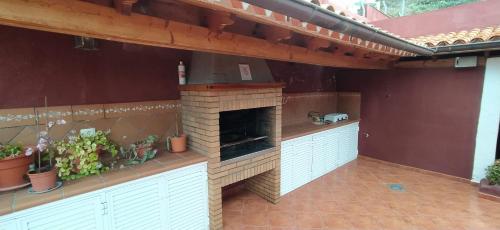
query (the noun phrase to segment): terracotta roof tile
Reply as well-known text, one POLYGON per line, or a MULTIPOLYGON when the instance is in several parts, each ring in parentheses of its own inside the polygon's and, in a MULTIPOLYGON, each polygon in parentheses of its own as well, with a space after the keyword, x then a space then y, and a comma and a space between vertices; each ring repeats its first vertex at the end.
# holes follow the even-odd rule
POLYGON ((469 31, 449 32, 451 33, 443 34, 443 33, 435 35, 420 36, 420 37, 409 39, 411 41, 417 44, 422 45, 430 47, 466 44, 470 43, 491 41, 500 40, 500 25, 483 28, 476 28, 469 31))
MULTIPOLYGON (((248 16, 252 15, 260 20, 267 21, 273 24, 277 24, 285 28, 311 36, 328 40, 332 42, 367 49, 370 51, 389 55, 402 56, 416 56, 413 53, 389 47, 379 44, 354 37, 349 34, 344 34, 339 31, 335 31, 321 27, 311 23, 303 22, 292 17, 265 9, 243 2, 240 0, 197 0, 197 1, 212 5, 229 10, 236 14, 242 14, 248 16)), ((312 0, 302 0, 304 1, 311 2, 324 8, 330 10, 339 15, 360 22, 377 30, 391 35, 399 38, 399 36, 388 32, 367 23, 364 17, 351 12, 341 5, 329 4, 320 4, 325 1, 312 0)))

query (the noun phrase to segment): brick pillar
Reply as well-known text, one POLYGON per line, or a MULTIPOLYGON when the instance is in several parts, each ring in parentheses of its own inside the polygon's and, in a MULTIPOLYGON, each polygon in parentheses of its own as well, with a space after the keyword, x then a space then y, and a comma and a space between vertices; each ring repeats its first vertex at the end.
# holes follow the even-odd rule
POLYGON ((220 180, 218 179, 216 180, 209 180, 209 188, 208 186, 209 194, 209 209, 210 229, 213 230, 222 230, 223 228, 223 224, 222 219, 223 221, 222 212, 222 188, 220 184, 220 180))
POLYGON ((183 127, 184 131, 188 136, 188 144, 189 148, 208 156, 208 175, 209 207, 210 229, 215 230, 222 229, 222 200, 220 179, 216 175, 220 168, 220 147, 219 124, 219 98, 217 92, 197 91, 182 91, 181 98, 183 114, 183 127))
POLYGON ((280 194, 280 159, 281 135, 281 88, 277 97, 276 98, 276 105, 273 109, 268 112, 267 117, 270 124, 271 133, 271 137, 276 147, 276 158, 273 169, 271 170, 248 179, 245 185, 247 189, 255 193, 266 200, 275 204, 279 202, 280 194))

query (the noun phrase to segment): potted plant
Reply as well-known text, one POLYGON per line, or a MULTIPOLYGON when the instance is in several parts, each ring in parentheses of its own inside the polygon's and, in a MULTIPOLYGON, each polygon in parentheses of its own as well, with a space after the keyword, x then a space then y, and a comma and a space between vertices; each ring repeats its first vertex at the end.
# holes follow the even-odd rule
POLYGON ((28 175, 32 186, 29 192, 39 193, 48 192, 57 187, 57 168, 53 165, 55 149, 54 143, 50 135, 50 130, 57 125, 62 125, 66 124, 66 121, 62 119, 55 121, 49 121, 47 97, 45 97, 45 106, 46 120, 45 129, 41 131, 39 123, 39 114, 36 112, 36 125, 38 132, 36 148, 30 148, 29 151, 37 153, 35 163, 30 168, 28 175))
POLYGON ((180 133, 179 128, 178 116, 176 112, 176 132, 174 136, 171 136, 167 137, 166 144, 167 149, 171 152, 176 153, 185 152, 187 149, 187 135, 180 133))
POLYGON ((149 135, 148 137, 135 143, 130 145, 129 149, 120 148, 121 155, 124 159, 128 159, 127 164, 141 164, 155 157, 158 151, 156 147, 159 138, 155 135, 149 135))
MULTIPOLYGON (((36 152, 36 162, 30 169, 28 175, 32 184, 31 191, 38 193, 49 191, 57 187, 57 169, 53 164, 55 153, 54 141, 50 137, 50 129, 56 125, 61 125, 66 124, 66 120, 58 120, 55 122, 47 122, 46 126, 44 131, 40 131, 38 135, 37 147, 33 150, 31 150, 36 152)), ((38 121, 37 126, 38 128, 38 121)))
POLYGON ((480 183, 479 189, 480 193, 489 194, 487 195, 495 196, 500 199, 500 160, 496 160, 494 164, 486 168, 486 178, 481 180, 480 183))
POLYGON ((66 140, 60 141, 56 143, 57 154, 56 161, 56 166, 58 169, 58 174, 61 179, 66 180, 72 180, 91 175, 97 175, 109 169, 109 167, 105 166, 101 160, 101 156, 105 153, 110 153, 112 157, 116 156, 118 152, 115 145, 108 139, 109 132, 97 131, 95 135, 85 136, 80 135, 70 136, 66 142, 66 140))
POLYGON ((20 144, 8 144, 4 145, 0 144, 0 191, 4 191, 17 188, 26 184, 24 177, 28 170, 29 166, 32 162, 32 153, 28 151, 20 144))

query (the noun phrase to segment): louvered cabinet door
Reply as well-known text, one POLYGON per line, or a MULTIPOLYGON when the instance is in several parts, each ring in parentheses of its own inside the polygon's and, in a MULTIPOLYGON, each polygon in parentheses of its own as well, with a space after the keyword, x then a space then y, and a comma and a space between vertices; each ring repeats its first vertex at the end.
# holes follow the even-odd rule
POLYGON ((281 169, 280 176, 281 176, 280 185, 280 195, 284 195, 293 190, 293 174, 294 154, 293 147, 294 145, 292 140, 290 140, 282 142, 281 147, 281 161, 280 165, 281 169))
POLYGON ((338 146, 339 152, 338 156, 339 167, 342 166, 348 162, 351 154, 351 150, 349 138, 349 131, 347 126, 345 126, 337 128, 337 132, 338 146))
POLYGON ((351 160, 353 160, 357 159, 358 154, 358 150, 359 132, 359 123, 353 123, 351 127, 350 128, 351 134, 350 132, 351 137, 350 141, 351 153, 351 160))
POLYGON ((1 216, 0 219, 0 230, 18 230, 19 228, 18 223, 16 219, 4 220, 1 219, 1 216))
POLYGON ((168 225, 170 230, 203 230, 209 228, 208 215, 208 193, 207 172, 206 163, 199 164, 175 170, 167 175, 167 187, 168 225))
POLYGON ((113 189, 106 192, 107 208, 106 212, 109 230, 135 230, 139 229, 156 230, 161 230, 166 229, 166 216, 165 211, 167 207, 165 205, 164 186, 160 177, 156 176, 122 184, 113 189))
POLYGON ((104 214, 103 198, 98 193, 97 195, 85 196, 79 196, 75 199, 67 199, 45 205, 39 206, 35 208, 29 209, 29 214, 22 215, 21 220, 21 230, 79 230, 83 229, 88 230, 104 230, 104 214))
POLYGON ((325 167, 326 169, 326 173, 330 172, 337 168, 339 164, 338 160, 339 156, 339 148, 338 133, 336 129, 335 129, 328 131, 328 132, 326 136, 326 152, 324 160, 325 167))
POLYGON ((293 188, 295 189, 300 187, 306 184, 312 180, 312 170, 311 172, 312 164, 312 136, 301 137, 296 139, 294 143, 294 157, 293 180, 293 188))
POLYGON ((326 173, 326 166, 325 161, 328 153, 327 144, 327 134, 328 133, 324 132, 322 133, 316 134, 312 136, 312 170, 311 168, 312 174, 312 180, 314 180, 322 176, 326 173))

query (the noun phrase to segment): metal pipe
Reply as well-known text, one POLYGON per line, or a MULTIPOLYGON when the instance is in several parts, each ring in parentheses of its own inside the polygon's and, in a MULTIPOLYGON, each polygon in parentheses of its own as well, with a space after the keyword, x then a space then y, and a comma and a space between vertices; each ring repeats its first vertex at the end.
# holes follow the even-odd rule
POLYGON ((435 55, 442 55, 446 54, 463 53, 474 52, 483 51, 500 50, 500 40, 496 40, 498 41, 482 42, 472 43, 459 45, 441 46, 435 48, 436 52, 435 51, 435 55))
POLYGON ((317 25, 329 29, 343 33, 349 34, 356 37, 373 42, 425 56, 430 56, 434 54, 434 50, 432 49, 417 45, 405 40, 389 34, 385 33, 367 25, 351 19, 341 16, 314 4, 301 0, 242 0, 242 1, 295 18, 299 20, 317 25))

